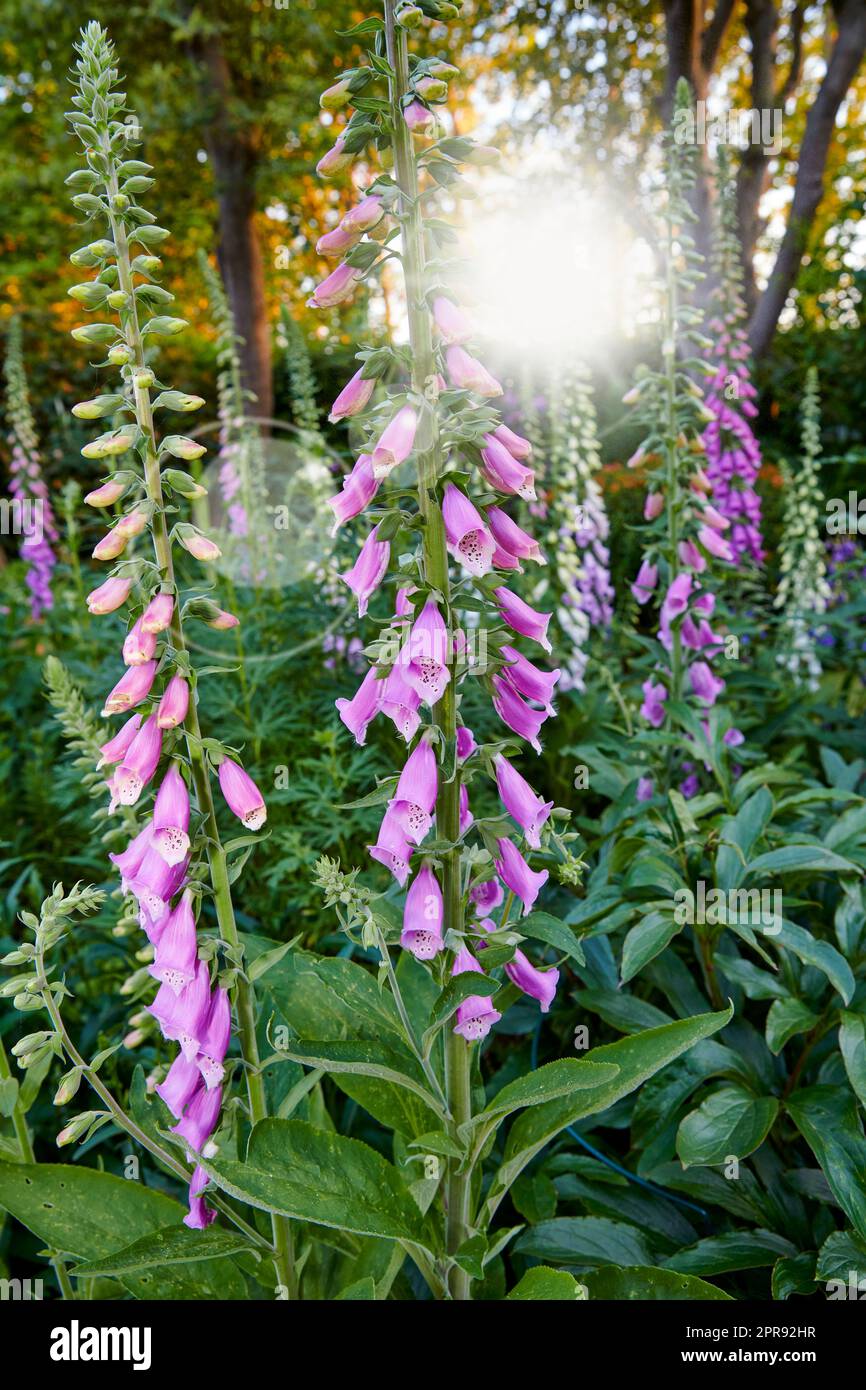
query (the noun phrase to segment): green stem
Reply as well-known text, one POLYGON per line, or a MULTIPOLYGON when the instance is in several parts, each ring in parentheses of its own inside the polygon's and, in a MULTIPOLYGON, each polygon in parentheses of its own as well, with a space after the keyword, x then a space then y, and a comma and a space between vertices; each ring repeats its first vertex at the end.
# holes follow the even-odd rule
MULTIPOLYGON (((385 0, 386 54, 395 76, 389 79, 395 177, 401 193, 402 249, 412 361, 412 389, 426 400, 436 376, 430 314, 425 298, 425 251, 417 172, 410 133, 403 118, 401 100, 410 88, 406 32, 395 23, 396 0, 385 0)), ((441 451, 434 411, 430 445, 418 455, 419 508, 424 521, 423 540, 425 580, 442 595, 451 631, 450 591, 444 523, 434 489, 442 471, 441 451)), ((446 1037, 446 1097, 455 1130, 471 1118, 470 1055, 469 1045, 449 1028, 446 1037)), ((460 1172, 460 1160, 449 1159, 446 1192, 446 1236, 448 1253, 452 1256, 468 1237, 471 1173, 460 1172)), ((459 849, 442 854, 445 933, 463 928, 459 849)), ((436 808, 437 825, 441 838, 455 843, 459 837, 459 771, 449 783, 441 780, 436 808)), ((456 736, 456 691, 452 666, 450 681, 432 713, 446 749, 453 749, 456 736)), ((470 1298, 470 1281, 465 1272, 452 1265, 448 1279, 450 1297, 463 1300, 470 1298)))
POLYGON ((420 1046, 406 1008, 393 965, 388 946, 381 928, 377 928, 377 943, 381 958, 386 969, 393 998, 409 1045, 421 1067, 434 1095, 442 1105, 446 1118, 450 1118, 447 1112, 447 1101, 438 1078, 432 1065, 420 1046))
MULTIPOLYGON (((209 772, 204 760, 196 700, 192 698, 185 723, 186 743, 196 795, 206 837, 214 903, 221 938, 232 947, 237 960, 240 955, 240 940, 235 919, 226 856, 218 829, 209 772)), ((148 498, 153 505, 152 532, 156 560, 164 587, 176 595, 177 591, 161 484, 160 467, 149 388, 133 376, 135 410, 138 423, 145 437, 145 483, 148 498)), ((255 999, 252 984, 239 972, 235 990, 235 999, 240 1047, 244 1062, 251 1124, 255 1125, 268 1115, 256 1035, 255 999)), ((126 227, 113 213, 108 214, 116 250, 119 285, 127 296, 126 341, 133 353, 133 368, 146 368, 133 284, 126 227)), ((278 1281, 293 1299, 298 1296, 298 1284, 287 1218, 273 1214, 272 1220, 275 1267, 278 1281)), ((175 602, 170 630, 171 642, 177 654, 187 655, 179 603, 175 602)), ((104 149, 111 173, 107 184, 111 202, 119 190, 116 170, 107 140, 104 149)))

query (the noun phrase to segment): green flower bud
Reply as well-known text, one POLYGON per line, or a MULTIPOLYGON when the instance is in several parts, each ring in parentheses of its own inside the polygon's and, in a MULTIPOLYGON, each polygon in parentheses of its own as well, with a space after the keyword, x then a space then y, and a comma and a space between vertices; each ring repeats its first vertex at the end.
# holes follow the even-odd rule
POLYGON ((350 82, 345 78, 329 88, 320 95, 319 103, 321 108, 328 111, 335 111, 346 105, 350 97, 350 82))
POLYGON ((76 341, 88 344, 107 344, 117 337, 117 328, 111 324, 96 323, 96 324, 78 326, 72 330, 72 336, 76 341))
POLYGON ((401 27, 407 30, 415 30, 423 21, 423 12, 419 7, 413 4, 409 4, 401 8, 396 17, 396 23, 401 27))
POLYGON ((133 261, 131 267, 133 271, 148 275, 152 275, 158 272, 162 265, 161 259, 157 256, 139 255, 133 261))
POLYGON ((82 457, 91 458, 100 458, 117 455, 126 452, 131 446, 135 438, 135 431, 131 428, 107 433, 88 443, 81 450, 82 457))
POLYGON ((167 229, 152 224, 140 227, 131 235, 130 240, 138 242, 146 246, 153 246, 159 244, 171 235, 167 229))
POLYGON ((117 343, 108 351, 108 361, 115 365, 124 365, 129 363, 133 357, 133 351, 124 343, 117 343))
POLYGON ((22 993, 17 995, 13 999, 13 1005, 15 1009, 21 1012, 35 1011, 43 1007, 41 998, 37 995, 22 993))
POLYGON ((126 292, 122 290, 116 290, 109 293, 107 302, 111 308, 118 309, 125 307, 128 302, 128 296, 126 292))
POLYGON ((78 1068, 74 1068, 63 1076, 59 1084, 52 1103, 57 1106, 69 1103, 75 1096, 79 1088, 81 1080, 81 1072, 78 1068))
POLYGON ((135 387, 142 390, 149 389, 154 385, 155 379, 155 374, 149 367, 138 367, 133 370, 133 382, 135 387))
POLYGON ((78 403, 72 407, 72 414, 78 418, 87 420, 102 418, 113 413, 118 409, 126 404, 124 397, 119 394, 104 394, 88 400, 78 403))
POLYGON ((198 483, 188 474, 180 470, 168 469, 162 475, 162 482, 185 498, 192 499, 207 496, 207 489, 198 483))
POLYGON ((12 1055, 20 1057, 42 1046, 54 1036, 51 1031, 42 1030, 25 1036, 17 1041, 11 1048, 12 1055))
POLYGON ((57 1147, 63 1147, 73 1142, 84 1133, 99 1116, 101 1112, 93 1111, 87 1111, 77 1116, 57 1134, 56 1143, 57 1147))
POLYGON ((158 316, 148 321, 142 328, 142 336, 149 336, 168 337, 177 335, 188 325, 185 319, 166 316, 158 316))
POLYGON ((205 403, 204 399, 199 396, 185 393, 179 391, 169 390, 161 393, 153 402, 153 409, 163 408, 181 412, 190 412, 200 409, 205 403))
POLYGON ((100 199, 94 195, 87 193, 83 193, 75 196, 72 200, 73 205, 78 211, 82 212, 91 217, 102 211, 102 203, 100 199))
POLYGON ((144 192, 153 186, 154 179, 144 176, 135 176, 126 180, 123 185, 123 193, 135 196, 144 192))
POLYGON ((130 205, 130 200, 123 192, 119 192, 111 197, 111 207, 113 212, 120 213, 127 211, 130 205))
POLYGON ((92 309, 98 308, 106 301, 107 293, 105 286, 95 282, 86 282, 71 287, 67 292, 69 296, 86 307, 92 309))

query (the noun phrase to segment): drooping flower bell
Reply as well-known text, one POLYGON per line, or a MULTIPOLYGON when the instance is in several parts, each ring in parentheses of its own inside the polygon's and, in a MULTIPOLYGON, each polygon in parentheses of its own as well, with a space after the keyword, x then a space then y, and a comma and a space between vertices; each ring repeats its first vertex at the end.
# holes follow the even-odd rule
POLYGON ((380 584, 387 571, 390 560, 390 543, 377 539, 378 525, 367 536, 353 567, 339 576, 357 597, 359 618, 365 616, 370 598, 380 584))
POLYGON ((407 759, 399 779, 387 814, 391 815, 406 837, 418 846, 428 833, 432 823, 432 813, 436 803, 438 783, 436 757, 431 744, 423 738, 407 759))
POLYGON ((331 508, 335 518, 331 534, 335 535, 340 526, 360 513, 376 495, 381 482, 373 475, 372 455, 362 453, 356 462, 351 472, 345 478, 340 492, 326 501, 331 508))
POLYGON ((121 761, 123 757, 136 735, 141 725, 141 714, 133 714, 124 724, 115 736, 100 746, 101 756, 96 768, 121 761))
POLYGON ((504 837, 497 840, 500 856, 495 862, 496 872, 505 884, 523 903, 523 917, 529 914, 543 885, 547 882, 549 875, 548 871, 534 872, 529 866, 512 841, 504 837))
POLYGON ((222 1093, 220 1086, 210 1090, 203 1083, 193 1096, 184 1115, 178 1123, 171 1127, 172 1132, 185 1140, 188 1146, 187 1155, 188 1161, 193 1161, 193 1155, 200 1154, 216 1125, 221 1107, 222 1093))
POLYGON ((111 784, 114 795, 122 805, 132 805, 137 802, 144 788, 154 775, 161 755, 162 733, 157 724, 156 717, 152 714, 136 733, 113 777, 111 784))
POLYGON ((442 512, 449 552, 472 575, 479 577, 489 572, 495 548, 494 538, 481 515, 463 491, 451 483, 447 483, 444 490, 442 505, 442 512))
POLYGON ((409 871, 409 864, 413 847, 394 813, 389 807, 381 823, 376 845, 367 847, 371 857, 389 870, 400 886, 404 887, 409 871))
POLYGON ((537 498, 534 483, 534 471, 523 462, 514 457, 500 440, 493 435, 486 435, 483 442, 485 447, 481 451, 482 471, 486 481, 496 490, 511 495, 517 495, 526 500, 533 501, 537 498))
POLYGON ((446 344, 462 344, 472 336, 472 328, 464 312, 445 296, 437 296, 433 302, 433 314, 435 323, 439 333, 446 344))
POLYGON ((91 591, 86 600, 88 611, 93 615, 101 615, 111 613, 120 607, 126 602, 132 587, 132 580, 115 576, 107 579, 95 589, 91 591))
POLYGON ((493 699, 494 709, 506 726, 530 743, 537 753, 541 753, 541 744, 538 737, 540 730, 548 715, 546 710, 535 710, 522 699, 510 682, 501 675, 494 675, 491 682, 494 690, 493 699))
POLYGON ((123 643, 122 656, 125 664, 129 666, 136 666, 141 665, 153 659, 156 649, 156 634, 144 630, 140 618, 130 629, 123 643))
POLYGON ((506 964, 505 973, 514 985, 525 994, 539 1002, 541 1013, 547 1013, 555 996, 559 978, 559 970, 554 968, 543 971, 535 967, 521 950, 517 948, 511 961, 506 964))
POLYGON ((197 963, 197 950, 195 918, 193 913, 191 892, 186 890, 176 908, 171 912, 157 944, 153 963, 149 968, 149 972, 154 978, 167 985, 177 996, 194 979, 197 963))
POLYGON ((328 418, 331 423, 336 423, 345 418, 351 418, 364 411, 369 403, 376 386, 376 377, 363 378, 363 366, 352 377, 334 401, 328 418))
POLYGON ((450 679, 448 665, 449 645, 447 629, 435 601, 430 598, 413 624, 407 641, 399 656, 405 681, 414 689, 423 701, 432 706, 439 701, 450 679))
POLYGON ((371 667, 352 699, 341 697, 334 701, 341 720, 360 746, 364 745, 369 724, 380 710, 380 693, 383 683, 377 679, 375 667, 371 667))
POLYGON ((157 722, 160 728, 165 729, 174 728, 183 723, 187 715, 189 702, 189 687, 186 680, 181 675, 173 675, 166 686, 157 711, 157 722))
POLYGON ((400 408, 383 431, 374 448, 372 456, 372 468, 374 480, 380 481, 410 456, 414 445, 418 423, 418 415, 413 406, 407 404, 400 408))
MULTIPOLYGON (((456 1022, 453 1032, 465 1038, 469 1042, 478 1041, 486 1037, 492 1026, 501 1019, 501 1015, 494 1007, 489 997, 480 995, 470 995, 459 1004, 456 1013, 456 1022)), ((456 954, 452 967, 452 977, 469 972, 485 975, 484 970, 467 947, 463 946, 456 954)))
POLYGON ((487 512, 487 522, 498 545, 506 552, 518 559, 529 559, 541 564, 547 563, 537 541, 514 522, 510 516, 498 507, 488 507, 487 512))
POLYGON ((401 946, 421 961, 430 960, 444 948, 442 929, 443 921, 443 899, 441 889, 432 868, 425 864, 415 876, 406 897, 401 938, 401 946))
POLYGON ((445 358, 448 373, 452 383, 457 388, 472 391, 486 398, 492 398, 503 394, 502 386, 479 361, 458 344, 454 343, 446 349, 445 358))
POLYGON ((501 586, 493 591, 504 621, 515 631, 537 642, 549 654, 552 648, 547 636, 547 632, 551 614, 537 611, 505 586, 501 586))
POLYGON ((153 824, 153 846, 169 865, 180 863, 189 851, 189 834, 190 806, 187 786, 177 766, 173 763, 164 777, 154 803, 153 824))
POLYGON ((253 831, 260 829, 267 819, 267 812, 263 796, 253 780, 240 765, 228 758, 223 758, 219 765, 218 776, 221 790, 228 807, 242 822, 247 829, 253 831))
POLYGON ((553 809, 553 802, 544 802, 533 790, 524 778, 502 754, 497 754, 494 761, 498 791, 505 809, 523 829, 528 843, 534 849, 540 848, 540 831, 553 809))
POLYGON ((167 629, 171 624, 174 606, 174 599, 172 594, 167 592, 160 592, 153 597, 139 620, 141 629, 144 633, 157 634, 167 629))
POLYGON ((540 703, 544 706, 546 714, 551 715, 555 713, 553 705, 554 689, 562 673, 558 668, 548 672, 541 669, 510 644, 503 644, 500 649, 500 655, 509 663, 502 668, 501 674, 505 681, 509 685, 522 696, 540 703))
POLYGON ((212 1089, 221 1083, 225 1074, 223 1062, 227 1051, 231 1033, 231 1011, 227 990, 217 987, 213 993, 205 1029, 196 1063, 208 1090, 212 1089))

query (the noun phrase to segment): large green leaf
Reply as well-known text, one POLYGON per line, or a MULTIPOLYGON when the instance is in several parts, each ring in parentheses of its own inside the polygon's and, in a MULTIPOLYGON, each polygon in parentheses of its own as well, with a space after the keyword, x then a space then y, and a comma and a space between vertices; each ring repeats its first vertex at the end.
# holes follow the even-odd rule
POLYGON ((547 1064, 503 1087, 488 1104, 477 1118, 504 1115, 520 1108, 542 1104, 548 1101, 612 1081, 617 1075, 618 1068, 610 1063, 600 1064, 585 1059, 565 1058, 547 1064))
POLYGON ((561 920, 546 912, 533 912, 518 922, 515 929, 523 936, 546 943, 558 951, 574 960, 581 965, 585 965, 585 958, 579 939, 571 928, 561 920))
POLYGON ((866 1169, 866 1142, 854 1099, 845 1088, 816 1085, 794 1093, 786 1103, 788 1112, 816 1156, 834 1195, 862 1240, 866 1238, 866 1185, 863 1180, 866 1169))
POLYGON ((796 1255, 796 1248, 791 1242, 771 1231, 759 1228, 751 1231, 733 1232, 707 1238, 665 1260, 665 1267, 683 1274, 709 1275, 773 1265, 779 1257, 796 1255))
POLYGON ((731 1296, 704 1280, 659 1267, 647 1266, 621 1267, 610 1265, 589 1271, 581 1277, 592 1299, 623 1301, 637 1300, 646 1301, 702 1300, 731 1301, 731 1296))
MULTIPOLYGON (((54 1164, 0 1164, 0 1205, 49 1246, 84 1262, 101 1260, 141 1239, 170 1226, 183 1230, 184 1207, 171 1198, 134 1181, 84 1167, 54 1164)), ((158 1279, 153 1273, 126 1273, 119 1280, 135 1298, 167 1300, 202 1299, 243 1299, 246 1287, 239 1270, 227 1259, 161 1267, 158 1279)))
POLYGON ((775 999, 768 1012, 765 1025, 765 1034, 768 1046, 774 1055, 778 1055, 787 1042, 793 1037, 808 1031, 818 1022, 817 1016, 799 998, 775 999))
POLYGON ((267 1119, 259 1123, 252 1132, 246 1163, 228 1159, 201 1161, 217 1185, 230 1195, 253 1206, 317 1224, 362 1235, 403 1240, 430 1248, 434 1240, 431 1224, 424 1219, 399 1171, 365 1143, 319 1129, 303 1121, 267 1119))
POLYGON ((769 938, 774 945, 787 947, 805 963, 814 966, 824 973, 846 1004, 851 1001, 856 984, 850 965, 836 948, 829 943, 815 938, 811 933, 797 924, 784 919, 780 931, 769 938))
POLYGON ((730 1021, 732 1009, 671 1023, 593 1050, 587 1055, 587 1061, 612 1063, 620 1069, 617 1076, 597 1087, 526 1110, 512 1125, 508 1134, 502 1163, 494 1178, 487 1198, 486 1209, 492 1215, 513 1181, 538 1152, 565 1127, 588 1115, 605 1110, 635 1089, 645 1080, 701 1040, 713 1034, 730 1021))
POLYGON ((840 1279, 847 1283, 852 1271, 856 1280, 866 1280, 866 1244, 849 1231, 835 1231, 826 1240, 819 1251, 815 1275, 817 1280, 840 1279))
POLYGON ((428 1107, 430 1125, 434 1125, 442 1119, 435 1107, 435 1098, 431 1096, 422 1070, 408 1049, 362 1040, 314 1041, 292 1042, 282 1050, 289 1059, 300 1062, 307 1066, 321 1068, 333 1075, 360 1075, 373 1077, 410 1090, 428 1107))
POLYGON ((746 800, 734 817, 724 820, 720 829, 720 845, 716 857, 716 883, 719 888, 726 891, 739 886, 743 879, 748 858, 756 842, 764 832, 773 814, 773 800, 768 790, 763 786, 746 800))
POLYGON ((842 1012, 839 1033, 839 1043, 847 1074, 852 1087, 861 1104, 866 1108, 866 1017, 860 1013, 842 1012))
POLYGON ((748 864, 747 872, 752 879, 772 873, 784 874, 804 871, 859 874, 860 866, 844 858, 817 842, 813 844, 795 844, 784 846, 759 856, 748 864))
POLYGON ((623 944, 621 967, 621 982, 626 983, 641 971, 644 966, 664 949, 681 928, 670 913, 664 914, 658 911, 652 911, 629 930, 623 944))
POLYGON ((540 1222, 527 1230, 516 1241, 515 1248, 518 1252, 549 1262, 577 1266, 610 1263, 620 1265, 652 1263, 653 1253, 643 1232, 635 1226, 622 1222, 594 1216, 560 1217, 540 1222))
POLYGON ((739 1085, 728 1085, 715 1090, 694 1110, 684 1117, 678 1129, 676 1143, 677 1152, 684 1166, 721 1164, 730 1156, 743 1159, 763 1143, 777 1115, 779 1102, 773 1097, 755 1097, 739 1085))

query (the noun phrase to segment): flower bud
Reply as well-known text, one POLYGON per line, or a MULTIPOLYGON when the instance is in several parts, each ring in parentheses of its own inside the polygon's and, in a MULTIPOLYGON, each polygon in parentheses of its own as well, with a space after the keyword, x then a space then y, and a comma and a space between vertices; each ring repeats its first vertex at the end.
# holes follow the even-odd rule
POLYGON ((86 600, 89 612, 94 615, 100 615, 112 612, 121 606, 127 599, 132 586, 132 579, 111 577, 95 589, 91 591, 86 600))
POLYGON ((79 1068, 74 1068, 63 1076, 53 1099, 53 1104, 57 1106, 67 1104, 74 1098, 80 1086, 81 1078, 81 1072, 79 1068))
POLYGON ((137 389, 148 389, 153 386, 155 379, 154 373, 150 368, 144 367, 137 367, 132 372, 134 387, 137 389))
POLYGON ((127 364, 132 360, 133 354, 132 350, 124 343, 118 343, 109 349, 108 355, 108 361, 114 365, 123 365, 127 364))
POLYGON ((200 498, 207 495, 207 489, 196 481, 188 474, 182 471, 170 469, 163 472, 163 482, 182 496, 188 499, 200 498))
POLYGON ((135 430, 129 426, 122 429, 104 434, 84 446, 81 450, 82 457, 90 458, 102 458, 125 453, 132 445, 135 438, 135 430))
POLYGON ((352 163, 354 155, 345 151, 345 138, 341 135, 332 147, 320 160, 316 166, 316 172, 323 178, 331 178, 343 171, 352 163))
POLYGON ((413 4, 407 4, 401 8, 396 17, 396 21, 397 25, 407 30, 413 30, 419 27, 423 21, 423 12, 419 7, 413 4))
POLYGON ((431 76, 424 76, 414 83, 414 88, 418 95, 426 101, 439 102, 446 100, 448 93, 448 87, 446 82, 431 76))
POLYGON ((111 506, 123 496, 127 487, 126 483, 109 480, 85 495, 84 502, 91 507, 102 508, 111 506))
POLYGON ((114 528, 126 541, 142 533, 147 525, 149 518, 149 507, 139 507, 120 518, 114 528))
POLYGON ((76 418, 89 420, 101 418, 112 413, 125 404, 124 396, 116 393, 100 395, 94 398, 80 402, 72 407, 72 413, 76 418))
POLYGON ((63 1147, 73 1142, 85 1132, 95 1120, 99 1118, 101 1112, 93 1111, 87 1111, 77 1116, 66 1126, 61 1130, 56 1139, 56 1147, 63 1147))
POLYGON ((351 95, 349 79, 344 78, 324 91, 320 96, 319 103, 321 109, 328 111, 337 111, 347 104, 351 95))
POLYGON ((92 552, 92 557, 97 560, 104 561, 116 559, 124 552, 128 538, 115 528, 111 530, 97 543, 92 552))
POLYGON ((72 330, 71 336, 76 341, 88 344, 104 345, 114 340, 117 335, 117 328, 112 324, 103 324, 97 323, 78 326, 72 330))
POLYGON ((192 460, 201 457, 206 451, 206 447, 187 437, 179 435, 170 435, 163 439, 160 446, 160 455, 167 453, 174 457, 186 460, 192 460))
POLYGON ((212 562, 219 558, 222 553, 216 543, 204 535, 194 527, 188 524, 183 524, 177 528, 176 533, 180 542, 189 553, 202 562, 212 562))

